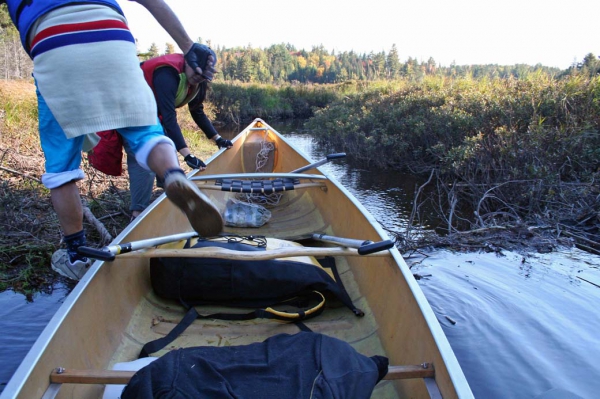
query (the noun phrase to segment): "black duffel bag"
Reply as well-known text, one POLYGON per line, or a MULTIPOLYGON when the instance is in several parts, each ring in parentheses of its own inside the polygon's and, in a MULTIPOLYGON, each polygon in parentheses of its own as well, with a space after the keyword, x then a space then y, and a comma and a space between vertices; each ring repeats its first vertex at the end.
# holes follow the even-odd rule
POLYGON ((122 393, 121 399, 162 398, 193 398, 220 399, 233 398, 256 399, 311 398, 334 399, 370 399, 375 386, 388 372, 388 358, 381 356, 367 357, 357 352, 347 343, 335 338, 312 332, 301 332, 293 335, 281 334, 269 338, 263 342, 239 346, 185 348, 171 351, 140 370, 134 375, 122 393))
MULTIPOLYGON (((332 269, 337 282, 320 266, 301 262, 285 260, 266 260, 254 261, 208 258, 184 258, 152 258, 150 269, 152 286, 156 294, 162 298, 179 300, 186 306, 206 305, 212 304, 246 308, 259 308, 272 307, 283 302, 288 304, 296 298, 315 298, 315 292, 317 299, 331 294, 336 297, 357 315, 362 316, 363 312, 354 306, 340 280, 332 258, 327 258, 321 263, 332 269)), ((252 245, 236 240, 229 239, 220 241, 210 240, 201 240, 192 248, 217 247, 238 251, 265 251, 265 246, 252 245)), ((263 315, 268 318, 276 318, 284 320, 276 315, 263 315)), ((297 314, 290 312, 291 318, 298 319, 297 314)))
MULTIPOLYGON (((156 294, 162 298, 177 300, 189 310, 183 320, 166 336, 146 344, 139 357, 145 357, 161 349, 172 341, 197 319, 248 320, 256 318, 265 318, 298 323, 300 329, 307 329, 300 322, 318 315, 324 310, 326 296, 332 296, 338 299, 358 316, 364 316, 363 312, 355 307, 342 284, 333 259, 329 257, 321 261, 321 266, 301 262, 285 260, 266 260, 254 261, 208 258, 152 258, 150 264, 151 284, 156 294), (199 314, 194 307, 200 305, 216 305, 254 309, 248 313, 223 313, 199 314), (331 267, 334 280, 322 267, 331 267)), ((242 242, 242 238, 222 237, 217 240, 199 240, 193 248, 216 247, 239 251, 265 251, 266 240, 255 237, 251 239, 262 243, 262 245, 252 245, 242 242)))

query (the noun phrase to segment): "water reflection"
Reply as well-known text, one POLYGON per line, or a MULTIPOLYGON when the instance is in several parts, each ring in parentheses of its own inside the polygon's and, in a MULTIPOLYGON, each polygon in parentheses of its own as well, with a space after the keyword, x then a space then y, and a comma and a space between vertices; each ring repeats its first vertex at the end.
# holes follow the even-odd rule
POLYGON ((68 292, 67 288, 55 287, 52 294, 35 294, 32 301, 28 301, 24 295, 8 291, 0 293, 0 330, 2 334, 0 341, 0 358, 2 362, 0 369, 0 392, 1 392, 39 335, 61 304, 68 292))

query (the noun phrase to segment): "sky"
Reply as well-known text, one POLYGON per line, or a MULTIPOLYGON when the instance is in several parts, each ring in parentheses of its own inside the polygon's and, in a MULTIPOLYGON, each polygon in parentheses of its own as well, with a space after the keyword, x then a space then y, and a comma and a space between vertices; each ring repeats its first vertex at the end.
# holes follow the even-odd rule
MULTIPOLYGON (((521 63, 532 65, 540 64, 564 69, 581 60, 590 52, 600 56, 600 0, 500 0, 409 0, 295 0, 215 0, 211 2, 199 0, 165 0, 178 16, 191 38, 211 42, 212 46, 266 48, 274 44, 289 43, 299 49, 311 50, 315 46, 323 45, 326 50, 338 52, 353 51, 360 54, 383 51, 387 54, 395 43, 401 62, 411 57, 425 62, 431 57, 441 66, 475 64, 489 64, 510 65, 521 63)), ((175 43, 143 6, 132 1, 118 0, 129 22, 130 28, 138 41, 139 51, 145 51, 155 42, 162 52, 167 42, 175 43)))

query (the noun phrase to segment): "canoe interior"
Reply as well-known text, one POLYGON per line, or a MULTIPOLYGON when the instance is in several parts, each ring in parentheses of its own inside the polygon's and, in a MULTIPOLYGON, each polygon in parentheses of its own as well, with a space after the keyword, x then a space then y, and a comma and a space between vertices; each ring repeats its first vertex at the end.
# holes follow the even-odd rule
MULTIPOLYGON (((47 388, 50 371, 57 366, 74 369, 108 369, 115 363, 135 360, 144 343, 163 336, 183 317, 185 309, 177 303, 159 298, 151 289, 148 258, 118 258, 113 262, 97 262, 74 290, 33 349, 26 360, 36 359, 28 368, 22 365, 19 371, 25 377, 16 397, 39 399, 47 388)), ((390 365, 432 363, 436 371, 436 382, 444 397, 470 397, 470 391, 444 337, 440 338, 441 328, 423 315, 423 301, 415 298, 415 284, 397 249, 392 249, 388 257, 335 257, 343 282, 355 305, 366 313, 361 319, 337 301, 329 300, 324 314, 305 322, 312 330, 345 340, 364 356, 383 355, 390 359, 390 365), (439 348, 439 342, 448 347, 443 355, 439 348)), ((295 240, 306 246, 330 246, 307 238, 316 232, 337 236, 376 241, 387 239, 373 218, 335 182, 325 179, 325 186, 284 192, 277 205, 271 208, 272 219, 261 228, 225 228, 227 233, 243 235, 261 235, 275 239, 295 240)), ((267 172, 286 173, 310 163, 261 120, 257 120, 234 139, 234 147, 213 157, 202 174, 247 173, 250 167, 249 156, 258 152, 257 135, 269 132, 268 140, 277 148, 266 164, 267 172), (246 139, 253 148, 242 156, 246 139)), ((157 356, 173 348, 203 345, 219 346, 240 345, 261 341, 277 333, 294 333, 299 330, 293 325, 261 320, 230 322, 210 320, 197 321, 157 356)), ((119 243, 190 231, 191 227, 184 215, 162 196, 114 241, 119 243)), ((418 379, 379 382, 373 398, 429 397, 424 382, 418 379)), ((58 398, 98 398, 102 396, 104 386, 64 384, 58 398)), ((222 211, 233 194, 215 190, 202 190, 222 211)), ((205 313, 225 310, 218 308, 198 307, 198 312, 205 313)), ((199 188, 211 182, 198 182, 199 188)), ((317 169, 305 173, 321 174, 317 169)))

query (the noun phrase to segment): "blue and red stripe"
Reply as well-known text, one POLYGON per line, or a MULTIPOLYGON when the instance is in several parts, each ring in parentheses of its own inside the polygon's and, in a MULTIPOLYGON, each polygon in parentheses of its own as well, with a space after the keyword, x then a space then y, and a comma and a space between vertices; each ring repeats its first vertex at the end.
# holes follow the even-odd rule
POLYGON ((37 34, 31 44, 31 55, 33 58, 45 52, 61 47, 69 45, 109 41, 117 40, 130 42, 135 44, 135 40, 128 28, 123 22, 115 20, 102 20, 83 23, 58 25, 45 29, 37 34))

